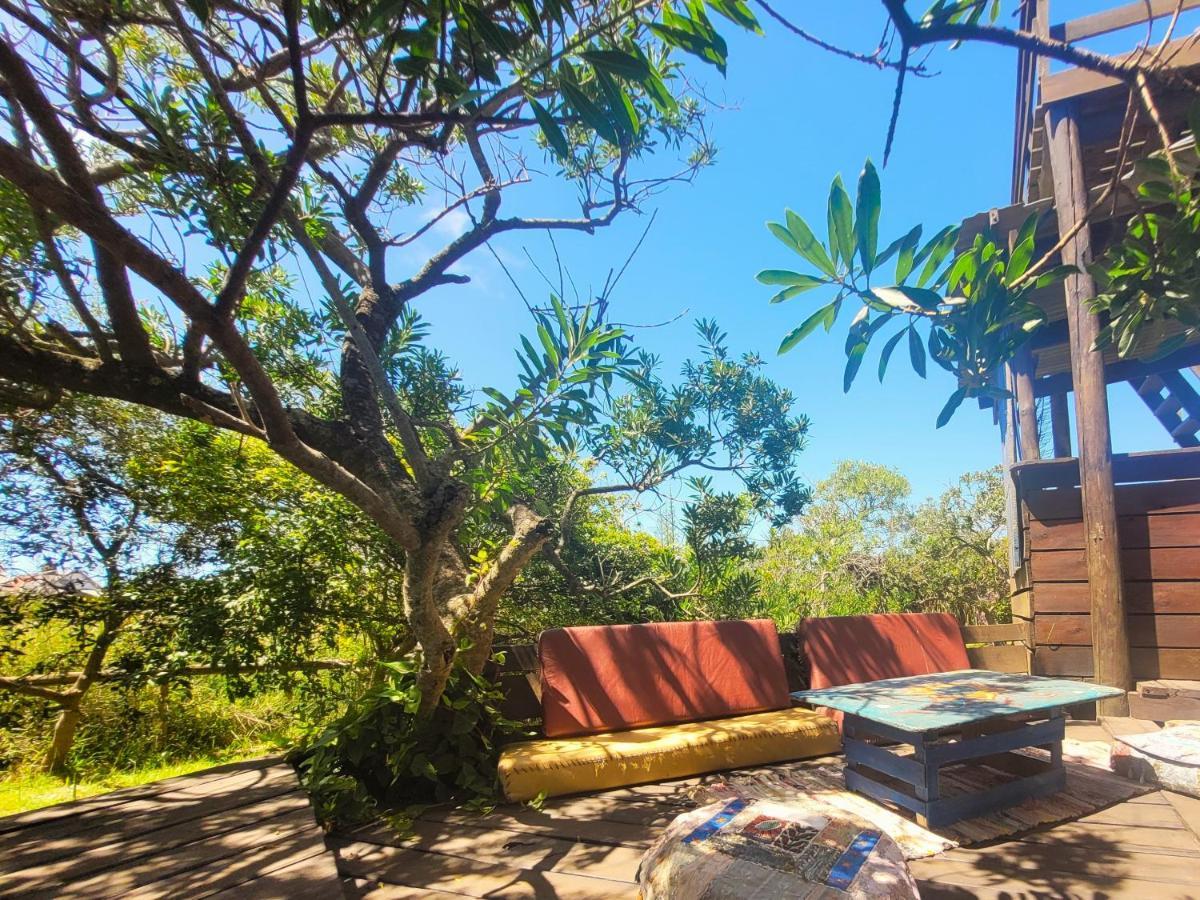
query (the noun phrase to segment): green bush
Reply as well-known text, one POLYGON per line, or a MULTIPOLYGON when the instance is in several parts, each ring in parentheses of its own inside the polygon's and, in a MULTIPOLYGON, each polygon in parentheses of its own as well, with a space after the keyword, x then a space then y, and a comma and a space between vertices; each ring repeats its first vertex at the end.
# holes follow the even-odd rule
MULTIPOLYGON (((198 679, 193 685, 175 684, 164 696, 155 685, 99 685, 88 694, 83 719, 67 765, 74 778, 102 778, 110 774, 166 765, 199 757, 219 758, 269 751, 295 742, 301 735, 297 722, 329 720, 336 696, 329 685, 315 687, 304 684, 289 691, 277 689, 256 691, 232 700, 221 677, 198 679)), ((0 694, 0 776, 39 767, 58 711, 51 703, 0 694)))
POLYGON ((456 665, 434 715, 424 722, 414 716, 420 702, 416 666, 407 660, 382 664, 382 681, 349 706, 345 713, 311 742, 297 749, 292 756, 304 785, 312 797, 318 818, 325 823, 362 821, 384 811, 401 811, 424 804, 453 800, 482 807, 501 797, 496 767, 500 746, 509 739, 532 734, 529 730, 502 715, 499 707, 503 695, 495 684, 456 665))

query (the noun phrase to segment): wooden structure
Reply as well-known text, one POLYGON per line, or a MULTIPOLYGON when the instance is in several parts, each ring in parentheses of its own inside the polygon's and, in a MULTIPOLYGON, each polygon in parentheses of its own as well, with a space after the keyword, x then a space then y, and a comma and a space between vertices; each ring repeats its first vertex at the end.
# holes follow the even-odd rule
POLYGON ((913 811, 917 822, 928 827, 943 826, 1016 805, 1024 799, 1054 794, 1067 786, 1062 747, 1068 708, 1112 694, 1116 688, 1059 679, 1041 679, 1022 674, 994 674, 967 670, 886 679, 875 682, 823 688, 793 693, 795 700, 842 711, 845 785, 860 794, 913 811), (982 762, 1018 777, 984 789, 941 795, 942 768, 982 762), (1036 746, 1049 752, 1048 762, 1036 761, 1019 751, 1036 746))
MULTIPOLYGON (((415 822, 413 839, 403 840, 389 826, 378 824, 322 836, 290 770, 268 759, 228 766, 0 820, 0 897, 160 897, 271 898, 368 898, 372 900, 437 900, 467 897, 519 897, 634 900, 640 856, 675 816, 692 805, 688 797, 699 778, 549 800, 540 808, 504 806, 485 814, 439 807, 425 810, 415 822)), ((959 849, 910 862, 924 898, 1023 897, 1193 898, 1200 857, 1200 801, 1157 791, 1073 821, 979 849, 959 849)), ((1068 724, 1068 737, 1089 740, 1105 738, 1100 728, 1068 724)))
MULTIPOLYGON (((1031 673, 1089 678, 1129 691, 1140 678, 1200 678, 1200 441, 1200 397, 1189 370, 1200 365, 1200 340, 1154 362, 1090 349, 1102 322, 1086 305, 1096 290, 1089 275, 1079 274, 1036 293, 1034 299, 1049 315, 1028 349, 1008 366, 1004 383, 1014 397, 996 409, 1010 481, 1008 498, 1015 618, 1031 626, 1031 673), (1114 456, 1110 439, 1108 393, 1119 384, 1137 394, 1164 428, 1177 449, 1114 456)), ((1061 261, 1083 269, 1124 226, 1132 205, 1120 183, 1136 160, 1162 148, 1162 133, 1147 113, 1137 117, 1131 130, 1125 129, 1127 106, 1143 102, 1115 78, 1077 68, 1052 72, 1045 60, 1023 50, 1019 55, 1011 206, 976 215, 962 223, 964 243, 985 229, 1010 237, 1033 211, 1042 214, 1035 257, 1061 245, 1061 261)), ((1139 0, 1065 23, 1053 24, 1049 0, 1028 0, 1021 9, 1022 28, 1075 43, 1137 27, 1131 43, 1144 40, 1148 21, 1200 6, 1199 0, 1139 0)), ((1157 90, 1153 103, 1171 143, 1187 137, 1187 111, 1195 96, 1183 90, 1157 90)), ((1191 70, 1200 65, 1200 44, 1189 35, 1161 46, 1161 65, 1191 70)), ((1102 704, 1104 714, 1125 714, 1124 697, 1102 704)))
POLYGON ((299 789, 294 770, 278 759, 264 759, 230 765, 0 819, 0 897, 179 897, 263 900, 270 898, 325 898, 341 896, 341 880, 305 793, 299 789))

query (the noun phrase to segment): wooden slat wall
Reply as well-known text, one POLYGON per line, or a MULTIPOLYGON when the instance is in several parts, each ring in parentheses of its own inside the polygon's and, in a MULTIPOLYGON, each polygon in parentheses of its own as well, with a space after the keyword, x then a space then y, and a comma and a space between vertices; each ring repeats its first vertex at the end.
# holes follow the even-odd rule
MULTIPOLYGON (((1124 579, 1126 583, 1130 641, 1135 678, 1200 678, 1200 478, 1169 482, 1121 485, 1116 488, 1124 579)), ((1077 677, 1092 676, 1090 605, 1079 492, 1077 488, 1027 490, 1023 499, 1026 507, 1025 542, 1034 647, 1032 666, 1034 674, 1077 677)))

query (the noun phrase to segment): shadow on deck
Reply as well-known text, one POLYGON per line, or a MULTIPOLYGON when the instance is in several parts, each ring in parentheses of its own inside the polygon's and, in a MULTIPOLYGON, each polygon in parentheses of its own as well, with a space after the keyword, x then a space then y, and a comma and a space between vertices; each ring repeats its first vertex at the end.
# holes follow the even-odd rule
MULTIPOLYGON (((375 825, 323 836, 290 768, 275 759, 233 765, 0 820, 0 896, 49 897, 369 898, 376 900, 465 897, 522 898, 636 898, 636 871, 643 852, 668 822, 690 805, 688 794, 699 778, 550 800, 540 809, 506 806, 484 816, 445 808, 427 810, 416 823, 414 838, 401 841, 387 826, 375 825)), ((925 898, 1179 898, 1200 898, 1200 801, 1156 791, 1088 816, 986 847, 953 850, 911 863, 925 898)))

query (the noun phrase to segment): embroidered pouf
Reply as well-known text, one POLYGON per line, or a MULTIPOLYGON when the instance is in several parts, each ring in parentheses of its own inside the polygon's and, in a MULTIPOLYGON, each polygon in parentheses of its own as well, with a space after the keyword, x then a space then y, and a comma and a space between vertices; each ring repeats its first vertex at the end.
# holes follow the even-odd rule
POLYGON ((1172 791, 1200 798, 1200 722, 1177 722, 1155 732, 1116 736, 1111 754, 1111 768, 1117 774, 1145 783, 1153 784, 1172 791))
POLYGON ((707 805, 677 817, 643 857, 638 875, 643 900, 744 900, 748 898, 796 898, 800 900, 853 897, 870 898, 911 898, 920 896, 900 849, 891 838, 866 823, 800 810, 784 802, 736 799, 707 805))

